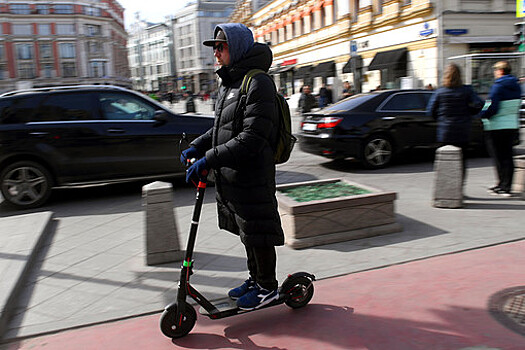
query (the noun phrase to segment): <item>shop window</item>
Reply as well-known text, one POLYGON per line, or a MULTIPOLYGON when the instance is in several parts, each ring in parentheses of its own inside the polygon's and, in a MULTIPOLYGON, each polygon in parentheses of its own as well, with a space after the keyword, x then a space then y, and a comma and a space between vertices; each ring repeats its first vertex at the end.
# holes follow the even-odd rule
POLYGON ((76 75, 76 67, 74 62, 62 62, 62 76, 65 77, 75 77, 76 75))
POLYGON ((24 79, 30 79, 35 77, 34 70, 34 66, 32 62, 25 62, 23 61, 18 63, 18 77, 24 79))
POLYGON ((41 65, 41 76, 45 78, 51 78, 53 77, 53 73, 54 67, 52 63, 45 63, 41 65))
POLYGON ((96 61, 92 61, 94 62, 90 62, 90 69, 91 77, 104 77, 106 74, 106 62, 96 61))

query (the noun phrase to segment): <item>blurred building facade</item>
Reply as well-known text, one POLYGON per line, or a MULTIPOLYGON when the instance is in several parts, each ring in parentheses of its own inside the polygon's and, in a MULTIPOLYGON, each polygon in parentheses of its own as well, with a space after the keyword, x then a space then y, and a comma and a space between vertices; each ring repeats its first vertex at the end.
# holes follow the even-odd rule
POLYGON ((135 90, 146 91, 150 92, 155 91, 170 91, 173 87, 172 78, 175 71, 173 51, 173 42, 171 28, 171 19, 167 19, 166 23, 150 23, 140 19, 139 15, 136 13, 136 20, 131 26, 129 31, 128 50, 128 58, 130 67, 132 84, 135 90))
POLYGON ((72 0, 28 1, 7 1, 0 2, 0 91, 25 88, 73 84, 112 84, 130 87, 129 71, 126 46, 127 34, 124 28, 123 8, 116 0, 86 0, 80 3, 72 0))
POLYGON ((172 29, 174 41, 174 49, 176 60, 176 74, 174 77, 177 89, 184 88, 193 92, 208 91, 213 91, 216 87, 215 66, 215 60, 212 49, 201 45, 203 41, 211 38, 216 25, 221 23, 228 22, 228 19, 235 7, 236 0, 211 0, 207 1, 197 1, 188 5, 172 17, 172 29))
MULTIPOLYGON (((452 56, 474 54, 482 52, 500 53, 517 50, 512 43, 513 25, 515 20, 516 2, 508 0, 283 0, 268 1, 260 9, 253 9, 253 0, 239 0, 231 20, 240 21, 251 27, 257 41, 270 43, 274 56, 274 64, 271 71, 281 91, 287 95, 297 93, 303 84, 312 85, 315 94, 322 84, 331 84, 337 97, 340 93, 342 82, 348 80, 354 85, 356 91, 367 91, 379 88, 422 87, 428 84, 439 85, 444 67, 452 56)), ((465 75, 476 73, 476 67, 465 67, 465 75)))

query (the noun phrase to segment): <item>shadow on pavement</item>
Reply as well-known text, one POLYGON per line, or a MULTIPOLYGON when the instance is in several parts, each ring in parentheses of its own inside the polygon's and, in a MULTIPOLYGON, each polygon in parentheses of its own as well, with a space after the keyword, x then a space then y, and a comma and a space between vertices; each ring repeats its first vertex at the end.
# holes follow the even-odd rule
MULTIPOLYGON (((141 182, 135 182, 79 188, 58 189, 53 192, 47 204, 38 208, 23 210, 18 210, 4 201, 0 205, 0 217, 4 217, 48 211, 54 212, 55 217, 67 217, 81 215, 88 215, 111 214, 138 212, 143 211, 142 200, 142 187, 152 181, 143 181, 141 182)), ((174 198, 174 207, 185 206, 193 206, 195 199, 195 192, 194 187, 180 180, 171 181, 173 186, 174 198)), ((207 194, 204 199, 204 203, 210 203, 215 201, 214 188, 210 186, 207 194)))
POLYGON ((400 232, 359 239, 313 247, 307 249, 334 250, 342 252, 352 252, 367 249, 371 247, 382 247, 436 236, 448 233, 448 232, 436 227, 400 214, 396 214, 397 222, 402 225, 402 231, 400 232))
MULTIPOLYGON (((483 331, 489 331, 494 325, 485 309, 469 308, 458 306, 450 306, 444 310, 429 310, 433 317, 419 320, 409 319, 401 317, 384 317, 360 313, 360 306, 338 306, 323 304, 311 304, 304 308, 287 312, 279 306, 260 313, 251 313, 224 320, 214 321, 224 323, 224 336, 204 333, 191 333, 184 338, 172 340, 175 345, 190 349, 221 349, 225 348, 240 349, 286 349, 278 346, 267 347, 256 345, 257 335, 276 339, 293 337, 296 348, 307 347, 313 340, 319 348, 355 349, 359 348, 376 349, 432 349, 438 344, 444 348, 459 348, 477 341, 482 342, 483 331), (467 319, 485 320, 479 323, 480 327, 470 328, 467 319)), ((491 346, 509 346, 513 340, 499 338, 492 340, 491 346)))

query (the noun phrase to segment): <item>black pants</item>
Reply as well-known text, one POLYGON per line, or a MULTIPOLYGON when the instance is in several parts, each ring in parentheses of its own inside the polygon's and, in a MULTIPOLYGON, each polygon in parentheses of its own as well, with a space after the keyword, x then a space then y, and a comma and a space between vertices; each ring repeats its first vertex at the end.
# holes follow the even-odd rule
POLYGON ((247 265, 251 278, 257 282, 262 288, 270 290, 277 289, 278 285, 276 278, 276 256, 275 247, 272 246, 268 247, 251 247, 245 246, 247 254, 247 265))
POLYGON ((499 180, 498 185, 502 190, 510 192, 512 183, 514 170, 513 155, 513 147, 516 130, 512 129, 506 129, 502 130, 487 131, 486 135, 488 150, 490 155, 494 160, 497 172, 498 180, 499 180))

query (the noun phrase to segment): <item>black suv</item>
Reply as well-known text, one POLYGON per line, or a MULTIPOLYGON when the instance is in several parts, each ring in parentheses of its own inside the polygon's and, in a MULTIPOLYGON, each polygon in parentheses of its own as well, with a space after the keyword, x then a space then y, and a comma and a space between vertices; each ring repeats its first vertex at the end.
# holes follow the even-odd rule
POLYGON ((18 208, 28 208, 40 206, 48 199, 52 188, 171 177, 183 175, 185 171, 179 160, 180 142, 184 134, 189 142, 213 126, 213 116, 176 114, 154 100, 139 93, 119 87, 101 85, 97 86, 70 86, 14 91, 0 95, 0 185, 3 198, 18 208))

